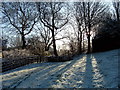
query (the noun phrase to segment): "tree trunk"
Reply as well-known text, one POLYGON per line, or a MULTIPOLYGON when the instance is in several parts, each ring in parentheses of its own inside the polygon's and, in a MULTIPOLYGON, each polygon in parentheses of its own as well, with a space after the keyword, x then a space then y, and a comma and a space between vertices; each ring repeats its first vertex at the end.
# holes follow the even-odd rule
POLYGON ((22 40, 22 49, 26 48, 26 43, 24 34, 21 34, 22 40))
POLYGON ((90 3, 88 1, 88 30, 87 34, 88 42, 88 52, 86 53, 90 53, 90 47, 91 49, 90 42, 90 37, 91 25, 90 12, 90 3))
POLYGON ((116 2, 116 6, 115 10, 116 8, 116 13, 117 21, 119 21, 120 20, 119 16, 119 12, 120 4, 119 2, 116 2))
POLYGON ((91 49, 90 42, 90 33, 88 36, 88 52, 86 53, 90 53, 90 47, 91 49))
POLYGON ((87 34, 88 42, 88 52, 86 53, 90 53, 91 46, 90 39, 91 34, 90 33, 91 29, 91 25, 89 21, 88 30, 88 36, 87 34))
POLYGON ((119 15, 119 9, 117 7, 116 11, 117 21, 119 21, 120 20, 119 15))
POLYGON ((82 33, 81 31, 80 38, 80 53, 82 53, 82 33))
POLYGON ((57 56, 58 56, 56 47, 55 38, 54 31, 52 31, 52 37, 53 41, 52 39, 53 43, 54 55, 57 56))
POLYGON ((78 39, 77 37, 78 43, 78 55, 80 52, 80 34, 78 29, 78 39))
POLYGON ((79 42, 79 46, 78 51, 80 55, 82 51, 82 31, 80 34, 80 38, 78 42, 79 42))
POLYGON ((52 23, 52 31, 51 29, 52 33, 52 37, 53 41, 52 39, 53 43, 54 55, 57 56, 58 56, 56 47, 55 34, 54 33, 55 27, 54 18, 55 20, 54 11, 52 9, 52 16, 53 14, 52 23))
POLYGON ((49 51, 49 47, 47 46, 45 46, 45 51, 49 51))
POLYGON ((85 48, 84 39, 84 32, 83 34, 82 40, 83 38, 82 42, 83 40, 82 46, 84 47, 82 47, 84 52, 85 48))

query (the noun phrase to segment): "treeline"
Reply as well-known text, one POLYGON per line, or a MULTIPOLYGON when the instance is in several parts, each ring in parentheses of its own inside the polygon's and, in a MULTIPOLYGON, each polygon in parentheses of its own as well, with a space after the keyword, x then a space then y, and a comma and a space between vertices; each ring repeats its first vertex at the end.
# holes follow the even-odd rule
MULTIPOLYGON (((99 51, 98 49, 103 49, 100 47, 101 48, 99 48, 100 44, 104 44, 103 45, 102 47, 106 46, 108 46, 104 43, 110 39, 110 38, 106 39, 106 35, 111 36, 114 32, 113 38, 115 35, 116 44, 119 46, 117 42, 119 41, 119 34, 120 10, 120 2, 113 2, 113 6, 114 8, 112 12, 111 11, 110 6, 103 2, 97 2, 91 1, 93 2, 75 2, 71 3, 67 2, 2 2, 2 8, 1 6, 2 16, 3 32, 7 32, 8 33, 4 33, 3 38, 7 38, 9 42, 9 46, 12 47, 22 47, 22 49, 30 49, 32 54, 43 55, 52 55, 54 54, 56 56, 64 54, 68 55, 69 54, 80 54, 85 51, 88 53, 92 52, 92 45, 93 47, 93 51, 99 51), (57 50, 56 40, 60 40, 64 39, 64 45, 68 46, 69 48, 70 49, 63 48, 59 50, 57 50), (101 38, 100 37, 104 38, 104 42, 101 38), (12 35, 16 36, 17 37, 12 37, 12 35), (92 42, 92 38, 93 40, 93 45, 92 42), (62 34, 61 36, 59 35, 62 34)), ((109 42, 111 42, 111 43, 115 40, 109 42)))
POLYGON ((93 48, 93 52, 104 51, 114 49, 120 48, 120 2, 113 2, 113 6, 115 11, 114 11, 113 15, 115 16, 113 17, 110 15, 106 18, 102 24, 101 23, 96 34, 93 40, 92 44, 93 48))

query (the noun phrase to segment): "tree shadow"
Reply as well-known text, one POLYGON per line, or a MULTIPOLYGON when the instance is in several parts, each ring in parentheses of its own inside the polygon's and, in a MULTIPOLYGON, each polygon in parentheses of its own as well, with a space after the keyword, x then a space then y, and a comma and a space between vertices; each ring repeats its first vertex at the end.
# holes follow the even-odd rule
POLYGON ((104 79, 103 75, 100 70, 99 65, 97 61, 97 57, 96 59, 92 54, 87 54, 86 57, 86 67, 85 74, 83 82, 84 80, 84 82, 82 86, 84 88, 104 88, 104 79))
MULTIPOLYGON (((75 65, 73 64, 77 61, 75 60, 73 60, 71 61, 64 66, 61 67, 63 68, 58 68, 60 69, 54 72, 55 73, 50 73, 48 77, 44 78, 43 82, 41 84, 40 82, 38 86, 37 84, 37 87, 42 88, 52 88, 52 85, 55 84, 57 79, 61 77, 61 75, 65 72, 73 65, 75 65), (47 80, 47 84, 46 82, 47 80), (44 83, 44 81, 45 81, 45 82, 44 83)), ((59 67, 59 66, 58 65, 58 67, 59 67)))
MULTIPOLYGON (((57 84, 59 88, 104 88, 104 79, 100 69, 97 61, 95 57, 91 54, 86 54, 88 55, 84 55, 81 57, 77 57, 75 61, 74 61, 69 64, 69 68, 68 65, 60 70, 59 69, 58 73, 61 72, 62 76, 60 81, 59 79, 60 83, 57 84), (65 74, 62 73, 65 72, 65 74), (65 70, 66 69, 68 70, 65 70)), ((56 85, 51 85, 51 87, 54 86, 52 87, 56 87, 56 85)))
POLYGON ((51 87, 56 88, 77 88, 75 87, 80 88, 83 82, 83 77, 85 72, 86 62, 86 57, 84 55, 80 55, 82 56, 79 56, 75 58, 74 59, 69 65, 69 66, 64 67, 64 68, 59 71, 58 72, 58 73, 61 72, 60 74, 61 74, 60 78, 57 78, 57 82, 52 85, 51 86, 51 87), (66 68, 65 70, 63 69, 66 68))
POLYGON ((84 82, 82 86, 84 88, 94 88, 90 86, 92 86, 92 68, 91 55, 89 54, 87 55, 86 56, 86 66, 84 78, 84 82))
MULTIPOLYGON (((19 71, 14 71, 14 72, 3 75, 4 77, 4 79, 2 80, 3 84, 2 82, 3 85, 3 88, 6 88, 14 86, 17 87, 18 86, 17 83, 19 83, 20 84, 28 78, 31 77, 32 74, 38 74, 38 72, 43 72, 47 73, 48 71, 57 67, 59 66, 57 65, 51 65, 51 66, 44 68, 40 68, 34 69, 34 70, 29 72, 29 71, 24 72, 24 70, 25 70, 27 69, 22 69, 19 73, 19 71), (22 71, 23 70, 23 74, 21 73, 22 71), (6 76, 8 78, 5 78, 6 76), (26 72, 27 72, 27 73, 26 74, 26 72), (8 83, 9 83, 9 84, 8 85, 8 83)), ((28 68, 27 70, 29 70, 28 68)), ((33 68, 32 67, 32 69, 33 69, 33 68)), ((34 76, 34 78, 35 78, 35 77, 34 76)), ((32 82, 33 82, 33 81, 32 80, 32 82)))
POLYGON ((94 54, 94 57, 91 53, 91 57, 92 69, 92 84, 94 88, 104 88, 105 87, 104 82, 104 76, 101 70, 99 62, 98 63, 99 58, 96 58, 94 54))
POLYGON ((114 72, 116 65, 116 63, 113 64, 113 59, 114 59, 116 58, 111 58, 111 55, 113 55, 112 57, 116 55, 116 53, 112 52, 110 54, 106 52, 104 53, 98 53, 83 55, 83 57, 78 57, 76 58, 76 62, 72 64, 71 64, 70 68, 66 71, 65 70, 66 76, 67 77, 63 76, 62 78, 63 78, 59 85, 60 89, 61 87, 64 88, 108 88, 115 87, 113 88, 117 87, 118 84, 116 74, 115 72, 114 74, 115 70, 114 72), (115 66, 112 69, 111 67, 113 65, 115 66), (81 68, 85 68, 83 69, 82 70, 84 71, 81 71, 81 68), (83 60, 83 58, 84 56, 85 57, 84 59, 86 60, 83 60), (66 74, 71 73, 68 75, 66 74), (75 66, 74 67, 74 68, 71 67, 75 66), (114 70, 113 71, 113 72, 110 71, 114 70), (113 80, 115 81, 112 81, 113 80))
POLYGON ((102 53, 94 53, 96 54, 92 55, 92 59, 94 72, 93 83, 95 86, 96 87, 111 88, 117 88, 118 86, 118 68, 117 70, 118 63, 117 58, 118 60, 117 53, 113 51, 108 52, 110 53, 106 52, 102 53))
MULTIPOLYGON (((53 64, 50 68, 36 72, 35 75, 31 75, 34 76, 34 80, 36 81, 34 84, 34 87, 33 88, 39 87, 42 88, 46 88, 52 84, 50 82, 53 80, 55 80, 57 75, 59 75, 64 72, 68 69, 69 69, 70 66, 76 62, 76 60, 73 60, 69 62, 66 62, 66 65, 65 62, 55 62, 51 63, 53 64), (45 86, 46 85, 48 86, 45 86)), ((27 86, 24 84, 26 83, 21 83, 20 88, 23 84, 24 85, 26 86, 23 87, 27 87, 31 88, 29 87, 33 87, 29 85, 33 85, 32 84, 27 85, 27 86)), ((28 81, 32 81, 31 84, 32 82, 33 84, 33 81, 31 79, 31 77, 28 81)))

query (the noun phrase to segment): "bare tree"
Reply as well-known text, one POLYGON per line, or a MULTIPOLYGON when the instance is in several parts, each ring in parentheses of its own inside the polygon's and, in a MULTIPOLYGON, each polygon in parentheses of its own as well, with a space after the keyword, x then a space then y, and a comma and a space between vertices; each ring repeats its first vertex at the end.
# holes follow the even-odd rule
POLYGON ((26 43, 25 36, 29 34, 33 29, 33 28, 37 21, 37 12, 34 10, 36 9, 34 4, 29 2, 30 3, 26 2, 4 2, 6 3, 2 3, 2 12, 4 15, 4 17, 6 17, 8 21, 15 29, 21 36, 22 44, 22 48, 25 48, 26 47, 26 43))
POLYGON ((54 50, 54 55, 57 56, 58 56, 56 46, 55 31, 56 31, 64 26, 68 21, 67 17, 68 15, 68 14, 63 12, 65 12, 65 9, 63 9, 64 7, 64 3, 60 2, 50 2, 42 3, 44 2, 40 3, 37 3, 36 2, 39 13, 39 16, 40 20, 44 25, 45 26, 51 31, 52 35, 52 42, 54 50))
POLYGON ((43 39, 40 41, 43 41, 45 44, 45 51, 48 51, 50 47, 52 44, 52 38, 51 31, 46 27, 39 21, 34 29, 37 31, 35 32, 39 34, 39 38, 43 39))
POLYGON ((81 10, 84 16, 84 26, 86 30, 86 33, 88 41, 88 53, 90 53, 91 49, 91 42, 90 38, 92 34, 92 27, 95 27, 93 26, 98 25, 104 16, 104 15, 107 11, 107 6, 104 4, 100 2, 82 2, 81 8, 82 6, 81 10))
MULTIPOLYGON (((50 30, 48 30, 50 29, 46 27, 39 21, 35 26, 37 27, 33 28, 36 30, 36 33, 40 34, 39 37, 39 38, 43 39, 41 41, 45 43, 45 51, 49 51, 49 49, 52 44, 52 35, 50 30), (39 24, 38 25, 38 23, 39 23, 39 24)), ((55 32, 55 36, 60 32, 64 29, 60 29, 56 31, 55 32)), ((55 38, 55 40, 60 40, 65 38, 67 37, 63 36, 60 38, 55 38)))
POLYGON ((79 2, 75 3, 77 2, 74 3, 75 9, 75 14, 74 14, 76 19, 77 27, 78 28, 77 32, 78 46, 78 52, 81 53, 82 51, 82 46, 83 34, 84 29, 85 31, 84 26, 84 14, 81 10, 82 6, 81 7, 82 3, 83 2, 79 2))

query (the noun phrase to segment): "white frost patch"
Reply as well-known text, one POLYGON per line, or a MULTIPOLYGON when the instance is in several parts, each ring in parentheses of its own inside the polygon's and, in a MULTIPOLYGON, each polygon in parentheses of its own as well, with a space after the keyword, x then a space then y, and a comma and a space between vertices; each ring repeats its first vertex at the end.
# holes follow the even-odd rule
POLYGON ((115 50, 114 50, 106 52, 97 53, 89 54, 85 55, 85 54, 78 57, 74 58, 74 60, 65 62, 59 62, 47 63, 33 64, 21 67, 14 70, 8 71, 10 72, 3 73, 2 77, 3 87, 6 88, 6 87, 9 88, 117 88, 118 86, 118 51, 119 49, 115 50))

